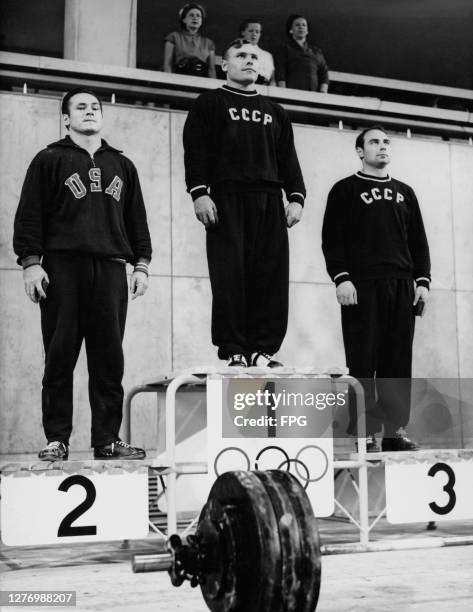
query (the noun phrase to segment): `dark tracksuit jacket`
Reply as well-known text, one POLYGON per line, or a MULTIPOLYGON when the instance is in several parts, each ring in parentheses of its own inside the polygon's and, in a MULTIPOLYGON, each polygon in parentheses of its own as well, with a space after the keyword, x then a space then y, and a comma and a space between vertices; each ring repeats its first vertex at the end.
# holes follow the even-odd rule
POLYGON ((286 221, 281 189, 285 191, 288 200, 304 204, 306 192, 294 144, 292 127, 288 116, 282 107, 254 91, 246 92, 225 86, 200 95, 191 108, 184 127, 185 172, 187 189, 194 200, 208 192, 218 208, 219 224, 207 229, 207 253, 213 297, 212 316, 212 341, 219 349, 219 357, 224 359, 233 354, 263 351, 273 354, 279 349, 287 330, 289 256, 286 221))
POLYGON ((19 261, 24 267, 41 262, 50 279, 46 299, 41 301, 41 317, 45 356, 42 400, 44 428, 48 441, 58 440, 67 443, 72 429, 72 386, 73 372, 82 342, 85 337, 89 372, 89 394, 92 411, 92 446, 100 446, 117 439, 121 422, 123 393, 121 382, 123 374, 122 342, 127 308, 127 289, 125 261, 135 263, 141 258, 151 260, 151 245, 145 209, 137 172, 132 162, 104 141, 93 157, 67 137, 50 145, 35 156, 28 169, 15 218, 13 245, 19 261))
MULTIPOLYGON (((348 280, 352 281, 357 291, 357 305, 342 306, 342 325, 347 364, 353 376, 364 379, 367 407, 367 427, 370 433, 377 432, 384 423, 385 432, 407 424, 410 410, 410 380, 412 367, 412 347, 415 318, 413 312, 414 284, 430 287, 430 262, 429 249, 418 201, 412 187, 391 177, 379 178, 358 172, 334 184, 329 194, 323 223, 322 246, 328 273, 336 285, 348 280), (378 400, 375 405, 375 386, 378 400), (403 379, 396 382, 390 379, 403 379)), ((353 412, 350 430, 355 431, 353 412)))

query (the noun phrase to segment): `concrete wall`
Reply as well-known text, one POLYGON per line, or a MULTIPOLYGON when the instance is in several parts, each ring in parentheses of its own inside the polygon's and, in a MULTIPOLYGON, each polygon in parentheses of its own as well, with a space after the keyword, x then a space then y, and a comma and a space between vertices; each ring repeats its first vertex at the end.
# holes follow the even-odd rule
MULTIPOLYGON (((105 105, 105 138, 131 158, 138 168, 146 201, 154 250, 150 288, 145 297, 130 303, 124 346, 126 355, 125 388, 155 378, 158 374, 199 364, 218 363, 210 338, 210 292, 202 226, 196 221, 189 196, 185 193, 181 136, 185 113, 149 108, 105 105)), ((415 342, 414 375, 442 378, 473 377, 473 216, 471 202, 473 195, 473 147, 436 140, 394 137, 392 174, 413 186, 420 200, 432 255, 433 281, 428 315, 418 322, 415 342)), ((13 219, 27 165, 37 151, 60 136, 59 101, 35 96, 0 94, 1 163, 0 202, 0 407, 0 453, 21 453, 35 451, 44 441, 41 425, 40 390, 43 360, 38 307, 27 300, 11 246, 13 219)), ((290 365, 345 365, 335 291, 326 273, 320 246, 320 232, 326 197, 332 183, 358 169, 353 132, 297 125, 294 132, 308 190, 308 199, 303 221, 290 231, 291 253, 290 317, 288 334, 279 356, 290 365)), ((77 451, 89 448, 90 412, 88 405, 86 364, 83 353, 76 368, 74 430, 71 443, 77 451)), ((132 440, 156 448, 156 401, 151 396, 142 396, 135 401, 132 440)), ((467 446, 473 446, 473 425, 470 421, 458 435, 467 446)), ((462 410, 464 417, 472 410, 469 395, 456 407, 458 415, 462 410)))

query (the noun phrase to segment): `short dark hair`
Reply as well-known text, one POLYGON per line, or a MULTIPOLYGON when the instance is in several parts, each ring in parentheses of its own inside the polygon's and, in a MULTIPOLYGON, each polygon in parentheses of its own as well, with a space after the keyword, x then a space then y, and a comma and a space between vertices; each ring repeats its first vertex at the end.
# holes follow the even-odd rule
POLYGON ((237 38, 232 41, 228 44, 227 44, 222 53, 222 59, 227 59, 228 53, 228 52, 231 48, 235 48, 240 49, 243 45, 247 44, 251 44, 246 41, 242 38, 237 38))
POLYGON ((305 19, 308 25, 308 21, 307 19, 304 15, 296 14, 291 14, 286 21, 286 33, 289 38, 291 37, 290 31, 295 20, 298 19, 305 19))
POLYGON ((202 22, 204 21, 206 14, 205 10, 202 5, 195 3, 188 3, 181 8, 179 12, 180 26, 181 30, 186 30, 186 25, 184 24, 184 20, 187 15, 192 9, 196 9, 200 11, 202 18, 202 22))
POLYGON ((255 23, 260 25, 262 30, 262 23, 260 19, 256 18, 247 18, 240 24, 239 28, 239 32, 242 37, 242 32, 246 29, 249 24, 255 23))
POLYGON ((87 88, 83 88, 79 87, 68 91, 64 96, 61 103, 61 114, 65 114, 69 115, 69 103, 71 98, 76 95, 81 93, 85 93, 94 96, 97 100, 100 106, 101 113, 103 112, 102 108, 102 104, 96 93, 92 90, 87 88))
POLYGON ((372 130, 379 130, 385 133, 386 135, 386 131, 382 125, 376 124, 377 125, 370 126, 362 130, 362 131, 359 135, 358 133, 355 143, 355 148, 359 148, 363 149, 364 147, 364 140, 366 133, 372 130))

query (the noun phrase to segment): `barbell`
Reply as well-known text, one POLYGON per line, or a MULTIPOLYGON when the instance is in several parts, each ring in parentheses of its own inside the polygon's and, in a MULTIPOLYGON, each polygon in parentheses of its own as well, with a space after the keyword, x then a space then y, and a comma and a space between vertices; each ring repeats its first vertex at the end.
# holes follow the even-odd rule
POLYGON ((199 585, 208 608, 213 612, 314 612, 318 603, 321 575, 321 561, 317 523, 309 500, 299 481, 289 472, 278 470, 264 471, 235 471, 223 473, 217 479, 200 514, 195 534, 187 537, 187 543, 183 544, 179 535, 170 535, 168 553, 134 556, 133 572, 168 571, 173 585, 178 586, 188 579, 193 587, 199 585))

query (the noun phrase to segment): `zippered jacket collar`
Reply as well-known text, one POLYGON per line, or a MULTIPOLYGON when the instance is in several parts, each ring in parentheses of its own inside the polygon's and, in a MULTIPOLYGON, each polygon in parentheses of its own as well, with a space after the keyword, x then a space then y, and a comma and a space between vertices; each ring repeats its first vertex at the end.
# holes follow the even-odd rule
MULTIPOLYGON (((68 148, 74 148, 80 150, 85 150, 74 142, 68 134, 65 137, 48 145, 47 144, 47 148, 53 148, 57 147, 68 148)), ((113 147, 107 143, 104 139, 101 139, 101 145, 97 151, 114 151, 112 152, 122 153, 122 151, 113 147)))

